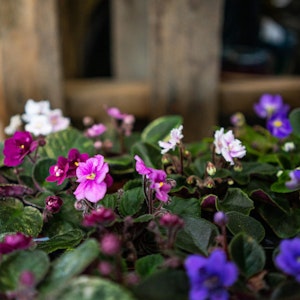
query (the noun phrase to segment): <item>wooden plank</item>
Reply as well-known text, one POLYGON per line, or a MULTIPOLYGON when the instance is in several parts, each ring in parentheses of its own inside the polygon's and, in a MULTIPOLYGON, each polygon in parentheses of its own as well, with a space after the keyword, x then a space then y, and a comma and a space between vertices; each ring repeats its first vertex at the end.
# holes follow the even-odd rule
POLYGON ((258 101, 261 95, 265 93, 274 94, 280 94, 286 103, 290 104, 292 108, 300 106, 300 76, 266 76, 257 78, 239 79, 235 78, 221 82, 220 87, 219 102, 220 108, 219 112, 223 115, 229 115, 239 111, 249 115, 254 115, 253 104, 258 101))
POLYGON ((24 112, 24 105, 28 98, 32 98, 36 100, 49 99, 53 107, 59 108, 63 108, 62 97, 60 59, 57 23, 56 1, 50 0, 37 1, 31 0, 20 0, 16 1, 0 1, 0 87, 2 87, 1 103, 1 107, 5 107, 7 116, 18 113, 24 112))
POLYGON ((134 81, 104 80, 106 79, 74 79, 65 81, 65 95, 68 114, 71 118, 77 119, 81 119, 85 116, 90 116, 99 121, 104 122, 108 120, 107 114, 104 109, 105 105, 112 107, 117 107, 125 113, 132 114, 139 118, 149 119, 150 86, 146 82, 134 81))
POLYGON ((148 0, 112 0, 111 3, 112 37, 112 51, 113 73, 116 78, 130 80, 143 80, 149 78, 149 62, 148 58, 149 54, 148 45, 148 21, 147 6, 148 0))
POLYGON ((151 102, 153 115, 157 116, 167 114, 181 114, 184 118, 184 131, 186 140, 194 140, 211 134, 212 127, 217 121, 217 98, 220 64, 220 35, 223 12, 222 8, 223 0, 206 1, 208 0, 185 1, 171 0, 166 1, 156 0, 149 0, 150 47, 152 94, 151 102))

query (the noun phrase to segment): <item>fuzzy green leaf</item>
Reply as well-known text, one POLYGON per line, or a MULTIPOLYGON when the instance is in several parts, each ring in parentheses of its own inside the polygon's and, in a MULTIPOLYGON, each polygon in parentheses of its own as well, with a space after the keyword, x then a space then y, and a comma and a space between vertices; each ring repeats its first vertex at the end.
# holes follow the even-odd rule
POLYGON ((130 190, 124 191, 124 193, 120 199, 119 206, 118 204, 118 209, 121 215, 124 216, 131 216, 135 214, 140 210, 145 198, 144 193, 142 188, 135 188, 130 190))
POLYGON ((290 113, 289 118, 291 125, 293 129, 293 134, 298 137, 300 137, 300 108, 296 108, 290 113))
POLYGON ((148 255, 137 260, 135 266, 137 273, 143 278, 144 278, 152 274, 157 271, 164 261, 164 259, 162 255, 160 254, 151 254, 153 255, 148 255))

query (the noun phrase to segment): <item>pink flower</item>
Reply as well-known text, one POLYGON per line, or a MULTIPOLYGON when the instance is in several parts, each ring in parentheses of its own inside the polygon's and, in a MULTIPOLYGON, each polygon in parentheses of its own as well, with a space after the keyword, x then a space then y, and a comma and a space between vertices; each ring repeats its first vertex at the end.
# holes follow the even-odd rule
POLYGON ((157 199, 164 202, 167 202, 169 198, 168 194, 172 187, 167 181, 166 183, 167 174, 162 170, 151 170, 153 171, 149 174, 150 184, 150 188, 154 190, 157 199))
POLYGON ((79 184, 77 188, 74 193, 77 200, 86 199, 91 202, 95 203, 102 199, 105 196, 109 182, 107 180, 111 181, 111 178, 108 173, 109 168, 108 164, 104 162, 104 157, 101 155, 97 155, 84 162, 80 162, 78 168, 76 169, 77 181, 79 184))
POLYGON ((101 135, 102 134, 107 130, 106 126, 100 123, 99 124, 95 124, 89 128, 87 129, 86 134, 87 136, 93 138, 91 137, 96 137, 101 135))
POLYGON ((95 210, 91 211, 91 213, 85 215, 83 221, 83 225, 88 227, 95 226, 98 224, 104 225, 104 226, 112 223, 116 218, 116 216, 113 210, 102 206, 95 210))
POLYGON ((111 108, 107 108, 107 110, 106 110, 108 115, 116 119, 121 120, 124 118, 124 114, 122 113, 121 112, 118 108, 114 107, 109 107, 111 108))
POLYGON ((49 170, 50 175, 46 178, 46 181, 51 182, 55 182, 56 180, 58 185, 59 185, 63 183, 67 176, 67 173, 69 169, 69 164, 68 159, 62 156, 61 155, 58 159, 57 164, 50 167, 49 170))
POLYGON ((224 128, 221 128, 221 129, 215 132, 215 138, 214 142, 215 148, 215 152, 222 155, 224 159, 232 165, 234 165, 234 161, 233 158, 241 158, 245 156, 246 154, 246 150, 245 146, 242 145, 240 140, 234 138, 233 132, 230 130, 226 133, 224 133, 224 128))
POLYGON ((136 161, 136 171, 141 175, 146 175, 146 176, 150 174, 153 170, 153 169, 146 166, 144 161, 137 155, 135 155, 134 158, 136 161))

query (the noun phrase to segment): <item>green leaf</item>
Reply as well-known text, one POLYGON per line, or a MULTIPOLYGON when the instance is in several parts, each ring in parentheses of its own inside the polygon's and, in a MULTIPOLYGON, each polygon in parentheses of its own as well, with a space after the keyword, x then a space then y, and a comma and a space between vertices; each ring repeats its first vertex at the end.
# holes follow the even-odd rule
POLYGON ((290 238, 296 236, 300 231, 300 209, 296 209, 288 214, 284 212, 276 207, 270 205, 264 204, 258 205, 258 211, 261 216, 267 223, 279 238, 290 238))
POLYGON ((261 223, 259 222, 255 219, 250 216, 248 216, 238 212, 232 211, 233 212, 229 212, 225 215, 227 215, 229 219, 227 226, 231 233, 234 235, 239 234, 237 233, 243 232, 250 236, 254 238, 259 242, 261 242, 265 236, 265 230, 261 223))
POLYGON ((113 282, 102 278, 89 276, 81 276, 74 279, 68 284, 64 288, 55 298, 48 298, 55 299, 74 300, 78 299, 87 300, 121 300, 135 300, 131 293, 123 287, 113 282))
POLYGON ((162 264, 164 261, 164 259, 162 255, 160 254, 151 254, 153 255, 148 255, 137 260, 135 266, 135 268, 138 274, 143 278, 144 278, 156 272, 162 264))
POLYGON ((290 113, 289 118, 291 125, 293 129, 293 134, 298 137, 300 137, 300 108, 296 108, 290 113))
POLYGON ((265 254, 263 249, 254 238, 245 234, 246 233, 240 233, 233 238, 229 246, 229 248, 232 260, 236 263, 240 271, 247 279, 263 270, 265 265, 265 254))
POLYGON ((67 232, 53 237, 49 240, 44 242, 40 242, 38 245, 38 249, 40 249, 48 253, 50 253, 60 249, 71 249, 78 245, 80 243, 84 236, 82 231, 78 229, 74 229, 76 230, 71 230, 67 232))
POLYGON ((140 210, 145 198, 144 193, 142 188, 135 188, 130 190, 124 191, 124 193, 120 199, 119 206, 118 204, 118 209, 121 215, 124 216, 131 216, 135 214, 140 210))
POLYGON ((171 199, 171 203, 164 207, 174 214, 181 216, 189 216, 199 218, 201 215, 201 211, 200 206, 199 199, 193 198, 189 198, 187 199, 179 197, 173 196, 171 199))
POLYGON ((105 160, 109 165, 109 169, 111 174, 118 174, 118 175, 122 174, 126 174, 131 173, 134 171, 133 166, 133 160, 131 155, 121 155, 123 156, 118 156, 107 158, 105 158, 105 160))
POLYGON ((298 282, 290 280, 287 280, 281 284, 275 289, 270 298, 272 300, 295 300, 299 299, 300 291, 300 287, 298 282))
POLYGON ((216 226, 210 222, 202 218, 184 217, 185 227, 177 233, 176 246, 184 250, 192 253, 199 252, 206 255, 208 254, 208 249, 214 241, 218 234, 218 230, 216 226))
POLYGON ((145 278, 140 284, 135 287, 133 291, 138 299, 149 300, 187 300, 188 298, 189 285, 187 277, 184 271, 180 270, 163 270, 154 274, 145 278))
POLYGON ((92 140, 84 136, 84 134, 75 128, 69 127, 68 129, 50 134, 46 138, 46 145, 40 149, 40 155, 44 157, 51 158, 57 160, 58 157, 61 156, 67 157, 68 153, 71 148, 75 148, 79 150, 80 153, 87 153, 91 156, 94 155, 95 151, 92 140))
POLYGON ((181 116, 173 115, 171 116, 164 116, 154 120, 143 130, 141 137, 142 141, 150 143, 157 144, 159 140, 164 140, 168 138, 172 129, 175 128, 179 127, 182 123, 183 120, 181 116))
POLYGON ((37 283, 44 277, 48 270, 50 264, 49 259, 46 253, 39 250, 33 251, 18 251, 8 255, 4 256, 2 261, 0 265, 0 291, 2 292, 14 290, 19 287, 19 277, 23 271, 31 271, 34 275, 35 279, 37 283))
POLYGON ((55 260, 50 272, 46 279, 43 283, 41 287, 42 294, 43 293, 49 292, 60 288, 64 286, 74 277, 79 274, 83 271, 96 259, 100 252, 99 248, 99 244, 96 240, 92 239, 88 239, 83 243, 79 246, 73 250, 67 252, 62 255, 56 260, 55 260))
POLYGON ((218 199, 217 202, 217 210, 227 212, 232 211, 236 211, 246 215, 249 215, 250 211, 255 208, 254 207, 253 201, 249 198, 247 194, 240 189, 238 188, 229 188, 223 200, 218 199))
POLYGON ((42 215, 39 210, 30 206, 24 207, 22 202, 14 198, 5 198, 0 200, 0 233, 11 232, 21 232, 29 236, 36 237, 41 232, 43 224, 43 219, 42 215))
POLYGON ((107 208, 115 209, 117 205, 118 198, 118 194, 116 193, 112 193, 114 194, 106 194, 104 198, 101 201, 101 205, 102 205, 107 208))

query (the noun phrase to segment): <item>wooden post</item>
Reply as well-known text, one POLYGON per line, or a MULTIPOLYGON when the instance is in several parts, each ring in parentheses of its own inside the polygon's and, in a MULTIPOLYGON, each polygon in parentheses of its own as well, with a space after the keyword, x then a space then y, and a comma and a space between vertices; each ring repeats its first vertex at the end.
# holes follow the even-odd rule
POLYGON ((204 0, 149 0, 150 46, 152 97, 151 101, 153 117, 169 114, 181 114, 184 118, 184 130, 185 140, 194 140, 211 134, 213 125, 216 125, 218 112, 217 100, 220 65, 221 26, 222 22, 223 0, 214 0, 210 1, 204 0))
POLYGON ((30 98, 37 100, 48 99, 51 103, 52 108, 63 108, 59 42, 58 38, 57 21, 56 1, 52 0, 44 0, 40 1, 30 0, 20 0, 16 1, 0 1, 0 98, 0 107, 4 109, 5 123, 11 115, 24 112, 24 103, 30 98))
POLYGON ((134 80, 147 80, 149 77, 149 60, 148 37, 148 15, 147 6, 148 0, 111 0, 112 40, 113 74, 117 79, 134 80))

